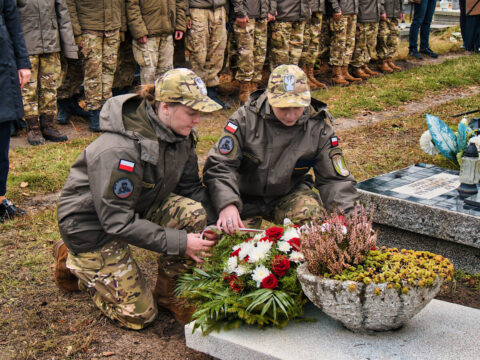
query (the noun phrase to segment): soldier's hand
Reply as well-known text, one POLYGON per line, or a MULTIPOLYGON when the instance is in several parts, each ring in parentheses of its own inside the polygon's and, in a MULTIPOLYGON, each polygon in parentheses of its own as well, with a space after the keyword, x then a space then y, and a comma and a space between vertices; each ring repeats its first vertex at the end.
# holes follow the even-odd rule
POLYGON ((143 37, 137 39, 138 42, 144 44, 147 42, 147 36, 143 36, 143 37))
POLYGON ((184 34, 183 31, 181 31, 177 30, 176 32, 175 30, 174 39, 176 40, 180 40, 182 39, 184 34))
POLYGON ((192 22, 190 16, 187 16, 187 20, 186 21, 187 25, 187 29, 191 29, 192 27, 192 22))
POLYGON ((185 253, 188 256, 198 263, 204 262, 198 257, 196 253, 203 252, 208 252, 212 246, 217 243, 214 241, 201 239, 201 235, 197 233, 188 233, 187 236, 187 247, 185 253))
POLYGON ((405 18, 405 13, 401 13, 399 19, 401 21, 403 21, 405 18))
POLYGON ((267 16, 267 22, 275 21, 276 17, 274 14, 268 13, 267 16))
POLYGON ((76 35, 78 36, 74 36, 74 39, 76 44, 80 51, 83 46, 83 39, 82 35, 76 35))
POLYGON ((335 13, 333 14, 333 18, 335 21, 339 21, 340 20, 342 16, 342 12, 341 11, 337 13, 335 13))
POLYGON ((380 17, 382 20, 386 20, 387 16, 386 17, 386 13, 384 13, 380 15, 380 17))
POLYGON ((221 227, 225 233, 231 234, 233 233, 238 229, 244 227, 240 217, 239 211, 235 205, 231 204, 226 207, 220 211, 219 217, 217 223, 217 229, 221 231, 221 227))
POLYGON ((18 71, 19 81, 21 89, 22 89, 25 84, 30 80, 31 73, 30 69, 19 69, 18 71))
POLYGON ((237 25, 241 27, 241 28, 245 28, 247 23, 249 22, 249 17, 247 16, 241 18, 237 17, 236 20, 237 25))

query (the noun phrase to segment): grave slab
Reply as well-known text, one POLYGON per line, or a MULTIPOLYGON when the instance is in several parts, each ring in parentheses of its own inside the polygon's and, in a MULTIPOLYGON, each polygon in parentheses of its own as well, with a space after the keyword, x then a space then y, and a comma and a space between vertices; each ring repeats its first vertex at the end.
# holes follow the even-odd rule
POLYGON ((339 323, 323 314, 319 309, 310 304, 306 305, 305 316, 317 319, 317 322, 291 322, 283 329, 275 329, 259 330, 254 327, 243 326, 237 329, 203 336, 199 330, 192 334, 193 323, 186 325, 185 330, 186 343, 188 347, 223 360, 256 360, 291 359, 312 360, 389 359, 407 360, 412 359, 478 359, 480 338, 480 310, 436 300, 432 300, 424 309, 399 330, 369 334, 352 333, 339 323))

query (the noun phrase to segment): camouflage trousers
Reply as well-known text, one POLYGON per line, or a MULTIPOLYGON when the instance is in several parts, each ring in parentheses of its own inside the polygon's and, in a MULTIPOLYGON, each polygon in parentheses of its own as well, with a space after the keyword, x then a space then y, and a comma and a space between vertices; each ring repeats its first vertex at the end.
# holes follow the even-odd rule
POLYGON ((146 43, 141 43, 134 39, 132 44, 134 57, 139 66, 140 66, 141 80, 142 85, 147 84, 154 84, 157 78, 169 70, 173 69, 173 61, 174 49, 173 36, 170 34, 151 36, 148 37, 146 43))
POLYGON ((335 20, 332 16, 330 19, 330 30, 332 35, 330 45, 330 59, 329 64, 332 66, 344 66, 349 65, 352 57, 355 46, 355 36, 357 19, 357 15, 343 15, 339 20, 335 20))
POLYGON ((226 70, 227 73, 229 71, 227 70, 236 71, 238 64, 238 51, 237 40, 235 36, 233 26, 231 26, 227 32, 227 43, 225 53, 224 65, 223 70, 226 70))
POLYGON ((357 23, 356 27, 355 40, 355 47, 352 59, 350 64, 354 67, 361 67, 364 65, 369 63, 371 59, 371 55, 376 47, 377 43, 378 23, 357 23))
POLYGON ((314 66, 318 56, 320 49, 320 39, 322 27, 323 14, 316 12, 312 14, 311 21, 305 25, 303 47, 301 59, 301 64, 307 66, 314 66))
POLYGON ((238 61, 237 66, 236 79, 240 81, 250 81, 261 82, 262 78, 262 71, 265 60, 267 48, 267 19, 250 19, 244 28, 240 27, 236 22, 233 26, 237 48, 238 61))
POLYGON ((99 110, 105 101, 112 97, 112 87, 117 64, 117 59, 120 42, 120 34, 119 30, 109 31, 104 32, 100 31, 91 31, 90 30, 82 32, 82 42, 81 51, 84 58, 84 79, 85 101, 87 110, 99 110))
MULTIPOLYGON (((95 251, 77 254, 68 253, 67 266, 79 280, 80 288, 90 292, 96 306, 108 317, 113 320, 117 320, 122 326, 138 330, 153 322, 157 314, 157 306, 149 289, 146 280, 131 255, 129 245, 120 240, 114 240, 100 249, 95 251)), ((185 230, 189 232, 200 232, 206 225, 206 213, 201 204, 190 199, 172 194, 155 209, 151 210, 149 220, 165 227, 185 230)), ((177 256, 160 255, 159 264, 172 276, 177 275, 190 269, 194 266, 194 262, 183 257, 177 256)))
POLYGON ((271 26, 271 45, 269 63, 271 71, 281 64, 291 64, 298 65, 302 54, 304 30, 306 23, 305 21, 298 21, 296 22, 273 22, 271 26))
POLYGON ((112 87, 113 88, 123 88, 132 86, 137 65, 133 55, 132 44, 132 39, 128 32, 127 32, 125 36, 125 40, 120 43, 118 56, 117 59, 117 66, 112 87))
POLYGON ((317 218, 321 215, 321 200, 319 196, 315 191, 309 189, 307 190, 297 190, 270 203, 266 204, 262 201, 257 201, 249 199, 242 199, 244 205, 241 215, 242 219, 246 219, 260 216, 276 224, 282 224, 284 219, 287 218, 298 224, 307 222, 317 218))
POLYGON ((219 83, 219 79, 218 75, 222 69, 227 41, 226 20, 226 9, 222 6, 213 10, 193 8, 190 9, 190 16, 192 23, 192 27, 187 32, 187 48, 190 52, 190 56, 189 60, 191 69, 203 80, 207 87, 217 86, 219 83))
POLYGON ((378 59, 383 60, 390 59, 394 56, 397 51, 399 43, 399 30, 398 26, 399 20, 396 18, 390 18, 392 19, 381 20, 379 24, 378 34, 377 39, 377 45, 376 50, 378 59))
POLYGON ((31 76, 29 82, 22 88, 22 93, 25 117, 44 115, 56 115, 57 109, 57 89, 59 85, 61 73, 61 69, 60 52, 55 53, 34 55, 29 56, 31 67, 31 76))
MULTIPOLYGON (((81 88, 83 81, 84 72, 83 67, 83 60, 81 52, 79 52, 79 59, 69 59, 61 56, 61 65, 62 69, 61 76, 61 83, 57 91, 57 99, 67 99, 72 97, 72 96, 81 92, 81 88)), ((75 36, 75 41, 79 49, 81 49, 81 36, 75 36)))
POLYGON ((319 39, 319 49, 317 59, 327 60, 328 62, 329 56, 329 48, 331 39, 330 26, 330 17, 324 16, 323 16, 321 29, 319 39))

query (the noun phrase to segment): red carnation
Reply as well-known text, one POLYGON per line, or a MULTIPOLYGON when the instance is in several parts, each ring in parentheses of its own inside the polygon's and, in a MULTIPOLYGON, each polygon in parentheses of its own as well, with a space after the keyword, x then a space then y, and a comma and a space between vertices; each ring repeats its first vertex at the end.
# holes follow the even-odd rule
POLYGON ((374 246, 372 246, 371 250, 375 251, 376 249, 376 247, 374 246))
POLYGON ((291 238, 288 242, 292 247, 295 251, 300 251, 300 239, 296 237, 295 238, 291 238))
POLYGON ((276 239, 279 239, 283 234, 283 228, 279 227, 271 227, 265 231, 266 236, 276 239))
POLYGON ((229 282, 233 279, 235 279, 239 277, 235 274, 232 274, 224 276, 223 280, 229 282))
POLYGON ((278 283, 278 279, 272 274, 270 274, 262 280, 261 285, 263 288, 270 289, 274 289, 277 287, 278 283))
POLYGON ((228 282, 230 287, 236 292, 240 292, 244 288, 244 284, 243 282, 237 275, 233 274, 230 277, 229 282, 228 282))
POLYGON ((258 241, 260 242, 261 241, 265 241, 265 242, 269 241, 270 242, 275 243, 276 239, 271 237, 266 236, 262 238, 258 241))
POLYGON ((230 256, 231 257, 233 257, 238 256, 241 249, 239 247, 238 249, 232 252, 230 256))
POLYGON ((290 262, 287 256, 283 255, 276 255, 272 260, 270 264, 273 271, 280 277, 284 276, 287 272, 290 267, 290 262))

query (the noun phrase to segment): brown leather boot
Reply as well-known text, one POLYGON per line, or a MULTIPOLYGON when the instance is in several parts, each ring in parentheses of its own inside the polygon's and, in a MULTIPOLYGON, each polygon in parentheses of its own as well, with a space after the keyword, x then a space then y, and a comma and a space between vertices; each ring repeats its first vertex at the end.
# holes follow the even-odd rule
POLYGON ((307 79, 310 79, 317 87, 318 88, 322 88, 326 89, 327 88, 326 84, 323 83, 317 80, 314 75, 314 69, 313 65, 311 66, 306 66, 306 69, 307 79))
POLYGON ((343 66, 342 69, 343 74, 344 78, 348 81, 355 82, 361 82, 362 80, 362 78, 352 76, 349 72, 348 70, 348 66, 343 66))
POLYGON ((319 62, 318 69, 316 70, 314 70, 314 75, 317 76, 324 75, 324 76, 329 74, 332 71, 329 65, 327 60, 320 60, 319 62))
POLYGON ((338 66, 334 66, 332 69, 333 73, 332 82, 335 84, 344 86, 349 84, 349 82, 344 78, 342 68, 338 66))
POLYGON ((387 62, 390 68, 395 71, 401 71, 404 70, 400 67, 395 65, 392 59, 387 59, 387 62))
POLYGON ((56 284, 60 289, 71 292, 79 291, 78 279, 66 266, 68 251, 63 241, 64 240, 58 240, 55 244, 53 248, 53 255, 56 261, 54 275, 56 284))
POLYGON ((381 73, 372 70, 365 64, 362 68, 363 71, 367 74, 371 76, 379 76, 380 74, 381 73))
POLYGON ((239 93, 238 97, 241 104, 243 104, 247 101, 250 94, 250 82, 248 81, 241 81, 240 84, 239 93))
POLYGON ((56 142, 61 142, 69 140, 66 135, 62 134, 56 129, 55 122, 55 115, 40 115, 40 127, 44 138, 51 141, 56 142))
POLYGON ((307 82, 310 89, 311 90, 316 90, 318 87, 316 80, 313 75, 313 69, 312 67, 312 72, 310 75, 309 67, 304 66, 302 69, 305 73, 307 77, 307 82))
POLYGON ((156 285, 152 293, 154 298, 159 306, 172 312, 176 320, 182 325, 184 325, 190 322, 192 315, 196 309, 192 306, 187 304, 186 300, 177 298, 174 294, 175 280, 173 277, 169 277, 163 269, 159 268, 156 285))
POLYGON ((390 67, 387 60, 383 60, 380 62, 379 69, 384 73, 393 73, 393 69, 391 68, 390 67))
POLYGON ((354 69, 352 73, 354 77, 360 78, 365 80, 371 77, 369 75, 363 71, 364 70, 360 67, 354 67, 354 69))
POLYGON ((39 121, 39 120, 38 116, 32 116, 28 117, 25 117, 25 121, 27 126, 27 140, 30 145, 34 146, 38 145, 43 144, 45 143, 45 139, 44 139, 40 130, 39 121))

